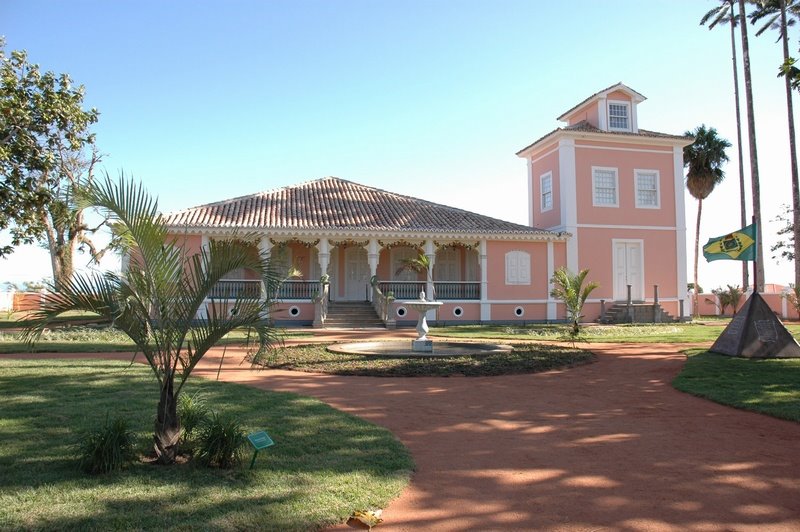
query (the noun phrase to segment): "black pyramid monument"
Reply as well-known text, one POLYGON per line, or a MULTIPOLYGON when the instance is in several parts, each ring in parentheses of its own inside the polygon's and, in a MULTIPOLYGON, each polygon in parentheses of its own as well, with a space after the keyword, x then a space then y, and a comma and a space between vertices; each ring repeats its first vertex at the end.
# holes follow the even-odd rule
POLYGON ((726 355, 753 358, 800 358, 800 346, 763 299, 758 292, 754 292, 748 299, 711 347, 710 351, 726 355))

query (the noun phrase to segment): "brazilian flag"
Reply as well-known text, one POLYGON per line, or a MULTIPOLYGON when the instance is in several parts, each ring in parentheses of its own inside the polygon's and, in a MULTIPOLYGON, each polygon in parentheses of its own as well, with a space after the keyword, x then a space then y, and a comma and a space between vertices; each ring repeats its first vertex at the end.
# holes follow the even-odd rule
POLYGON ((757 236, 756 224, 752 224, 735 232, 715 238, 709 239, 707 243, 703 246, 703 254, 708 262, 716 260, 735 260, 752 261, 756 260, 756 234, 757 236))

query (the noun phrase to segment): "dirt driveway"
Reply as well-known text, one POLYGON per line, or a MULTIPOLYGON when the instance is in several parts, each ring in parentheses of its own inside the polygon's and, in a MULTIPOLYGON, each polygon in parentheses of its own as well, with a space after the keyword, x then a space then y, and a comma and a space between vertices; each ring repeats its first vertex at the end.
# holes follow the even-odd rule
MULTIPOLYGON (((418 468, 408 489, 384 511, 385 523, 377 530, 753 530, 800 530, 800 425, 719 405, 675 391, 670 385, 685 359, 671 346, 592 344, 599 362, 574 369, 530 375, 477 378, 390 378, 342 377, 279 371, 252 371, 228 350, 221 380, 310 395, 390 429, 410 448, 418 468)), ((214 377, 219 362, 218 353, 210 353, 196 374, 214 377)))

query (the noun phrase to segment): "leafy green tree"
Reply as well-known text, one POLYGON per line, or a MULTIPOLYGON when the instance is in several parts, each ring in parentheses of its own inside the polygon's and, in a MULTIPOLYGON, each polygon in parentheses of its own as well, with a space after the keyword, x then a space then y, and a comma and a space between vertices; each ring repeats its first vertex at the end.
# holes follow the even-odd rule
MULTIPOLYGON (((788 205, 783 205, 784 212, 777 215, 774 220, 782 224, 781 228, 777 231, 777 235, 781 238, 769 249, 774 253, 778 253, 778 255, 773 255, 773 259, 777 260, 782 259, 789 261, 795 261, 795 244, 797 241, 796 234, 794 230, 796 226, 793 217, 792 208, 788 205)), ((800 286, 800 284, 795 283, 795 286, 800 286)))
POLYGON ((782 297, 786 299, 793 309, 800 315, 800 288, 798 285, 790 284, 789 289, 786 293, 782 294, 782 297))
MULTIPOLYGON (((702 210, 702 203, 725 177, 722 167, 728 160, 725 150, 731 146, 730 142, 718 136, 715 128, 702 125, 691 131, 687 131, 686 135, 695 137, 694 143, 684 148, 684 163, 688 168, 686 184, 691 195, 698 200, 698 207, 696 221, 695 253, 694 262, 694 286, 698 286, 698 267, 700 248, 700 229, 702 210)), ((698 301, 698 293, 695 289, 694 296, 694 310, 696 316, 699 312, 698 301)))
POLYGON ((38 65, 29 63, 26 51, 13 51, 6 56, 4 41, 0 40, 0 157, 0 229, 10 229, 11 245, 0 246, 0 257, 11 254, 15 245, 43 242, 50 252, 54 283, 57 290, 72 275, 75 251, 88 249, 98 261, 103 252, 96 249, 89 235, 95 230, 87 225, 83 211, 74 201, 77 189, 92 181, 95 166, 100 160, 95 144, 95 137, 89 128, 97 121, 98 113, 95 109, 83 110, 84 86, 74 86, 68 75, 41 71, 38 65))
POLYGON ((583 318, 582 311, 585 302, 593 290, 600 286, 596 281, 589 282, 584 286, 585 279, 590 270, 585 269, 576 274, 572 274, 566 267, 561 267, 554 272, 551 281, 554 287, 551 291, 551 296, 564 302, 566 309, 568 319, 570 322, 570 336, 573 340, 578 337, 580 333, 580 320, 583 318))
POLYGON ((188 256, 171 241, 165 224, 158 212, 157 203, 138 185, 121 178, 117 184, 107 177, 90 186, 82 196, 82 205, 99 207, 114 221, 122 237, 123 250, 129 258, 129 265, 121 274, 92 272, 74 276, 63 284, 62 289, 44 296, 41 310, 34 314, 26 330, 26 339, 32 344, 53 319, 69 310, 83 310, 96 313, 111 320, 113 325, 131 338, 152 369, 158 384, 160 394, 154 429, 154 447, 160 463, 174 463, 181 434, 181 424, 176 408, 181 390, 194 369, 209 349, 229 332, 240 327, 252 328, 259 338, 257 357, 264 354, 274 339, 274 332, 265 320, 271 300, 250 291, 230 295, 232 302, 225 306, 205 305, 207 297, 217 283, 228 274, 241 268, 250 269, 259 275, 266 288, 265 294, 274 294, 280 281, 270 268, 268 256, 259 253, 251 235, 229 240, 214 240, 197 254, 188 256))
MULTIPOLYGON (((800 15, 800 1, 790 0, 759 0, 757 9, 751 13, 750 19, 753 23, 762 22, 762 27, 755 33, 760 36, 769 28, 776 29, 779 33, 779 40, 782 44, 783 60, 783 66, 790 60, 789 49, 788 27, 793 24, 800 15)), ((798 166, 794 118, 792 82, 788 76, 784 76, 787 108, 790 160, 792 187, 792 196, 794 209, 793 218, 793 228, 800 232, 800 179, 798 175, 798 166)), ((800 285, 800 263, 794 262, 795 285, 800 285)), ((800 239, 795 233, 794 244, 794 256, 800 254, 800 239)))
MULTIPOLYGON (((746 193, 744 173, 744 159, 742 147, 742 131, 740 101, 736 38, 736 27, 739 19, 735 12, 735 0, 721 0, 721 4, 710 10, 701 18, 700 25, 708 23, 709 31, 719 25, 728 25, 730 29, 731 50, 737 134, 737 153, 739 177, 740 205, 740 222, 742 227, 748 225, 746 210, 746 193)), ((742 286, 749 286, 749 270, 747 262, 742 261, 742 286)))

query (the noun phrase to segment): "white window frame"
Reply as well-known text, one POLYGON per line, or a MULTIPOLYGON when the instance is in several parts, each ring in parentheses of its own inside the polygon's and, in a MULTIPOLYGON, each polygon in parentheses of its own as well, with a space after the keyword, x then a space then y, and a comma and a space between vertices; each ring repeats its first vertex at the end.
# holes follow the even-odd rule
POLYGON ((608 207, 615 208, 619 207, 619 173, 618 168, 608 167, 602 167, 592 166, 592 188, 591 192, 592 198, 592 205, 595 207, 608 207), (615 203, 598 203, 596 195, 597 186, 596 179, 598 171, 611 172, 614 174, 614 179, 615 203))
POLYGON ((553 187, 552 172, 548 172, 540 176, 540 212, 547 212, 553 210, 553 187), (546 204, 545 189, 545 182, 549 183, 549 205, 546 204))
POLYGON ((660 202, 661 198, 660 191, 660 173, 658 170, 650 169, 634 169, 634 190, 635 204, 636 208, 649 209, 660 209, 660 202), (640 188, 639 183, 639 178, 643 175, 655 175, 655 204, 641 204, 639 198, 639 192, 640 188))
POLYGON ((505 253, 505 285, 531 285, 531 258, 529 253, 521 250, 515 250, 505 253))
POLYGON ((632 131, 632 109, 631 102, 623 100, 608 100, 607 105, 607 109, 608 131, 625 131, 629 132, 632 131), (611 110, 611 105, 623 106, 626 110, 627 127, 621 128, 612 126, 612 119, 619 116, 617 115, 612 115, 611 110))

